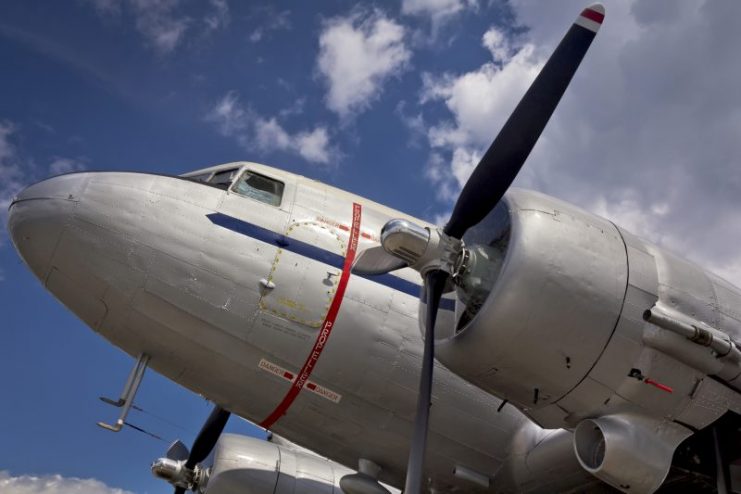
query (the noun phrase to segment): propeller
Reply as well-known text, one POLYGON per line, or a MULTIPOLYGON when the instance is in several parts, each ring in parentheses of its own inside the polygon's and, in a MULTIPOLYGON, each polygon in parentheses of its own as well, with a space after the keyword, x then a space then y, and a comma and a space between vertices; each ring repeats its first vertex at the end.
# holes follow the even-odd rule
POLYGON ((215 446, 230 416, 230 412, 216 405, 213 409, 197 436, 190 451, 180 440, 174 442, 168 449, 165 459, 157 460, 151 468, 156 475, 175 484, 175 494, 185 494, 188 488, 184 485, 191 485, 198 482, 194 477, 194 471, 196 466, 207 458, 215 446))
POLYGON ((464 250, 462 239, 466 231, 483 220, 502 198, 516 177, 554 111, 601 25, 605 11, 603 5, 595 4, 583 10, 546 63, 478 164, 459 195, 450 218, 443 230, 420 232, 423 228, 401 220, 392 220, 385 225, 381 233, 381 246, 370 249, 357 258, 352 271, 359 274, 382 274, 407 265, 420 272, 424 280, 424 299, 426 304, 425 341, 415 424, 408 463, 404 494, 417 494, 422 492, 423 468, 429 416, 434 355, 434 325, 440 300, 450 277, 459 271, 464 250))

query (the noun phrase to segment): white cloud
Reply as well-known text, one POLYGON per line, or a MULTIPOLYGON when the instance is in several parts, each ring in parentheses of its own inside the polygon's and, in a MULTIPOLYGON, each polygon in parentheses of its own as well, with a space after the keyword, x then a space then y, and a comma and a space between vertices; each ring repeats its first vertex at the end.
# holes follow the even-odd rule
POLYGON ((402 0, 401 10, 404 15, 426 16, 432 18, 435 22, 456 14, 467 8, 473 8, 477 7, 477 0, 402 0))
POLYGON ((131 6, 135 13, 136 19, 135 23, 137 28, 156 52, 160 54, 166 54, 172 52, 181 42, 189 25, 193 21, 188 17, 177 13, 177 8, 181 2, 177 0, 130 0, 131 6))
POLYGON ((16 148, 11 141, 12 136, 16 132, 16 128, 13 123, 6 121, 0 121, 0 219, 4 220, 7 214, 7 210, 13 197, 24 186, 24 175, 21 163, 18 157, 16 148))
POLYGON ((303 132, 296 135, 295 139, 297 152, 307 161, 319 163, 327 163, 331 160, 331 156, 329 140, 327 129, 323 127, 319 127, 310 132, 303 132))
POLYGON ((510 42, 505 33, 504 33, 498 28, 493 26, 483 35, 482 42, 485 47, 490 51, 494 60, 500 62, 507 61, 510 57, 511 49, 510 42))
POLYGON ((211 6, 213 7, 213 11, 204 17, 204 21, 208 32, 213 31, 227 27, 230 22, 230 13, 228 3, 224 0, 210 0, 211 6))
POLYGON ((534 47, 529 44, 522 46, 511 57, 509 43, 499 31, 491 29, 484 35, 482 44, 496 54, 500 63, 488 62, 477 69, 460 75, 444 74, 438 77, 423 73, 423 87, 420 98, 423 103, 442 101, 453 117, 453 120, 443 120, 431 126, 427 134, 431 147, 438 149, 438 153, 446 150, 451 158, 449 169, 451 173, 428 175, 438 184, 453 177, 459 186, 463 185, 498 130, 515 107, 517 101, 537 74, 543 62, 536 57, 534 47))
POLYGON ((305 130, 290 134, 276 117, 266 118, 261 116, 241 104, 236 93, 232 91, 228 93, 219 101, 206 116, 206 120, 216 124, 223 135, 235 138, 239 144, 247 149, 256 148, 265 153, 280 151, 299 155, 308 162, 323 165, 331 165, 336 163, 340 155, 339 150, 331 144, 328 129, 323 126, 318 126, 311 130, 305 130))
POLYGON ((56 157, 49 166, 49 171, 51 175, 58 175, 73 172, 86 170, 86 160, 81 158, 74 159, 72 158, 64 158, 56 157))
POLYGON ((220 100, 214 106, 207 116, 207 120, 217 124, 221 133, 228 136, 232 136, 238 133, 247 127, 249 117, 247 113, 242 107, 238 99, 236 92, 230 91, 220 100))
POLYGON ((326 99, 327 107, 344 118, 367 109, 375 99, 379 98, 384 84, 390 77, 397 76, 406 68, 411 55, 404 42, 405 28, 377 10, 369 13, 356 12, 346 17, 338 17, 326 21, 319 39, 320 50, 317 62, 318 69, 328 88, 326 99))
MULTIPOLYGON (((82 170, 87 160, 83 157, 74 159, 58 157, 51 162, 47 168, 43 168, 37 165, 30 159, 21 155, 14 142, 19 132, 17 125, 7 120, 0 120, 0 223, 5 224, 8 208, 12 200, 19 191, 29 184, 51 175, 82 170)), ((5 235, 5 228, 0 228, 0 246, 4 245, 5 235)))
POLYGON ((394 112, 398 115, 405 127, 409 130, 410 134, 409 145, 413 147, 420 147, 420 141, 426 138, 427 132, 427 125, 423 115, 420 111, 415 114, 411 114, 407 112, 408 103, 402 100, 397 105, 394 112))
MULTIPOLYGON (((741 33, 734 24, 741 15, 740 2, 649 2, 608 0, 606 21, 560 104, 515 184, 536 189, 566 200, 614 220, 619 225, 690 258, 741 286, 741 174, 741 148, 737 145, 741 123, 741 93, 737 90, 741 67, 734 50, 741 42, 741 33)), ((431 122, 427 132, 432 154, 444 161, 427 166, 431 180, 461 186, 471 168, 471 154, 486 149, 542 64, 583 7, 583 1, 543 2, 537 0, 512 0, 516 23, 527 27, 523 46, 513 48, 506 29, 486 32, 482 42, 501 63, 485 62, 474 70, 455 74, 427 75, 420 98, 425 106, 440 104, 449 116, 431 122)))
POLYGON ((96 479, 83 479, 72 477, 67 478, 57 475, 33 476, 29 475, 13 476, 7 471, 0 471, 0 491, 4 494, 134 494, 129 491, 110 487, 96 479))
MULTIPOLYGON (((195 32, 195 20, 190 16, 183 13, 184 2, 180 0, 85 0, 91 4, 99 15, 119 17, 125 11, 131 14, 134 24, 149 46, 159 55, 166 55, 174 51, 183 44, 189 32, 195 32)), ((209 10, 202 19, 203 28, 201 33, 207 35, 211 32, 228 27, 230 19, 229 7, 226 0, 209 0, 209 10)))
POLYGON ((285 150, 293 147, 293 139, 273 117, 267 120, 258 117, 254 119, 255 135, 255 141, 262 150, 269 151, 274 149, 285 150))
POLYGON ((259 25, 250 35, 248 39, 252 42, 256 43, 264 39, 271 32, 291 29, 291 23, 290 18, 291 12, 287 10, 279 12, 274 11, 271 7, 264 9, 260 9, 263 15, 260 15, 259 25))

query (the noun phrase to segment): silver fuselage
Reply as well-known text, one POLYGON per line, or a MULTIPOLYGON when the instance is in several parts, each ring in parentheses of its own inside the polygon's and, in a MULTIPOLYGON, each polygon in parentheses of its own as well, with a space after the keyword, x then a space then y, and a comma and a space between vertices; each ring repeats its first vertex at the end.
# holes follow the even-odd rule
MULTIPOLYGON (((9 227, 17 249, 48 290, 95 331, 132 356, 148 353, 152 369, 256 424, 265 419, 282 400, 311 349, 334 294, 347 244, 354 203, 362 205, 360 249, 378 244, 377 234, 388 219, 409 216, 365 199, 303 177, 253 163, 241 163, 245 167, 285 182, 282 204, 273 206, 227 191, 175 177, 136 173, 77 173, 53 178, 25 189, 11 207, 9 227)), ((272 429, 277 433, 339 463, 355 468, 359 458, 371 459, 383 468, 381 479, 393 485, 402 484, 415 410, 422 344, 417 318, 419 274, 406 268, 380 279, 351 276, 333 332, 310 379, 314 390, 305 389, 272 429)), ((552 432, 544 430, 511 404, 500 409, 501 400, 436 363, 426 469, 436 489, 473 491, 481 489, 451 474, 457 465, 495 479, 498 471, 552 432)), ((549 453, 549 465, 533 465, 531 472, 517 472, 522 488, 546 492, 579 488, 597 482, 579 467, 568 440, 549 453)), ((723 283, 725 296, 741 301, 738 291, 723 283)), ((611 332, 597 345, 607 346, 611 332)), ((544 414, 540 423, 552 425, 544 414)))

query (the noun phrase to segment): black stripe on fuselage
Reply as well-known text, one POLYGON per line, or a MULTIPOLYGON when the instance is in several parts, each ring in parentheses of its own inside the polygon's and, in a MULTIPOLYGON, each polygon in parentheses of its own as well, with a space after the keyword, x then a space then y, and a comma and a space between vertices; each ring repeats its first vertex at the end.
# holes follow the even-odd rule
MULTIPOLYGON (((344 263, 344 257, 313 245, 288 237, 284 235, 248 222, 222 213, 212 213, 205 216, 214 224, 235 232, 278 247, 305 257, 328 265, 341 270, 344 263)), ((421 289, 419 285, 390 274, 376 275, 367 275, 353 274, 360 277, 414 297, 419 297, 421 289)), ((454 300, 442 298, 440 306, 441 309, 450 311, 454 310, 455 304, 454 300)))

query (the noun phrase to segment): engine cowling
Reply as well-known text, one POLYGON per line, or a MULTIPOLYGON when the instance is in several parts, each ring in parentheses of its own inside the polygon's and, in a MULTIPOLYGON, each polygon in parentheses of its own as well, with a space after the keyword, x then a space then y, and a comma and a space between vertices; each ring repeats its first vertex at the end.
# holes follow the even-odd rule
POLYGON ((471 229, 463 238, 470 251, 464 272, 460 274, 456 315, 458 323, 452 336, 437 340, 436 356, 447 367, 477 385, 525 408, 542 408, 563 398, 583 380, 596 363, 612 335, 621 312, 628 276, 625 246, 616 227, 611 223, 541 194, 512 190, 482 223, 471 229))
POLYGON ((672 423, 654 419, 639 415, 611 415, 582 421, 574 431, 574 449, 578 460, 583 468, 602 480, 626 492, 651 493, 660 487, 669 471, 673 454, 680 442, 691 435, 690 430, 672 423))
POLYGON ((650 492, 663 481, 679 439, 691 435, 691 428, 703 429, 729 410, 741 412, 741 320, 736 308, 741 305, 741 291, 695 265, 642 240, 606 220, 549 196, 513 188, 487 218, 463 236, 467 253, 456 276, 456 322, 437 331, 436 356, 446 367, 475 385, 516 405, 542 427, 581 430, 574 452, 584 451, 585 430, 612 448, 599 464, 579 460, 588 472, 626 492, 650 492), (638 447, 656 453, 651 471, 639 479, 632 477, 611 458, 638 447), (630 427, 617 428, 616 423, 652 423, 644 428, 643 443, 631 443, 630 427))
POLYGON ((583 419, 641 408, 647 415, 680 420, 700 429, 711 423, 729 408, 707 413, 696 399, 701 394, 721 393, 738 401, 740 385, 734 380, 741 372, 740 358, 720 352, 710 344, 672 332, 672 327, 699 327, 732 350, 741 336, 741 325, 734 308, 741 305, 741 291, 695 265, 635 237, 606 220, 557 199, 536 192, 512 189, 486 219, 467 233, 464 240, 468 254, 456 276, 456 321, 451 328, 439 330, 435 355, 446 367, 483 389, 511 401, 546 428, 574 427, 583 419), (648 309, 665 307, 675 324, 655 322, 648 309), (726 384, 715 383, 706 376, 713 375, 726 384))
POLYGON ((356 492, 400 492, 391 488, 381 488, 379 483, 372 486, 374 479, 304 450, 249 437, 223 433, 215 449, 213 463, 208 472, 208 480, 201 487, 202 494, 297 494, 335 492, 352 492, 358 485, 366 490, 356 492), (340 484, 343 478, 349 479, 349 491, 347 486, 342 491, 340 484), (378 490, 367 490, 370 485, 378 490))

